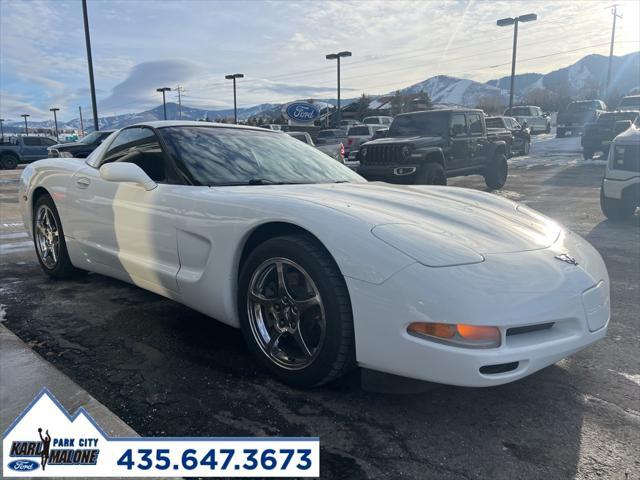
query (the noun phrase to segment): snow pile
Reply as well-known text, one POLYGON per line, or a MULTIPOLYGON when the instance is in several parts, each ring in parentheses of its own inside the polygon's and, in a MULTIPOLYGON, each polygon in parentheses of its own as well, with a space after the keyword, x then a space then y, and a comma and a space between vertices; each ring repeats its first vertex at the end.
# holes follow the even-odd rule
POLYGON ((606 159, 601 158, 596 156, 593 160, 584 160, 580 141, 580 137, 574 137, 556 138, 554 133, 532 136, 532 143, 529 155, 513 157, 509 161, 509 165, 513 167, 521 167, 530 168, 540 166, 562 166, 606 165, 606 159))

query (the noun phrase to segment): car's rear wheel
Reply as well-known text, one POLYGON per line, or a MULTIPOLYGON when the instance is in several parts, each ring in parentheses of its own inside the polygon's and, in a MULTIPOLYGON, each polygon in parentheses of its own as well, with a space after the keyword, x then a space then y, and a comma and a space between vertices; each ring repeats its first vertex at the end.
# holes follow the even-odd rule
POLYGON ((494 190, 502 188, 506 182, 508 174, 508 166, 506 156, 503 154, 497 154, 486 167, 484 176, 487 187, 494 190))
POLYGON ((0 158, 0 168, 10 170, 17 168, 18 163, 18 159, 15 155, 6 154, 1 157, 0 158))
POLYGON ((74 267, 71 262, 68 253, 64 236, 64 232, 57 209, 53 200, 48 194, 44 194, 37 199, 33 212, 33 230, 35 247, 39 262, 45 273, 54 278, 64 279, 72 277, 83 271, 74 267))
POLYGON ((623 221, 633 216, 636 209, 636 203, 631 201, 627 198, 617 199, 606 197, 602 188, 601 187, 600 198, 601 210, 608 219, 615 221, 623 221))
POLYGON ((431 162, 422 166, 419 170, 416 176, 416 184, 425 185, 447 185, 447 176, 444 168, 442 164, 435 162, 431 162))
POLYGON ((317 386, 338 378, 355 366, 355 347, 352 312, 348 293, 344 279, 328 252, 310 236, 301 234, 277 237, 266 241, 250 253, 242 268, 239 281, 238 307, 242 332, 249 348, 255 357, 281 381, 294 386, 309 387, 317 386))

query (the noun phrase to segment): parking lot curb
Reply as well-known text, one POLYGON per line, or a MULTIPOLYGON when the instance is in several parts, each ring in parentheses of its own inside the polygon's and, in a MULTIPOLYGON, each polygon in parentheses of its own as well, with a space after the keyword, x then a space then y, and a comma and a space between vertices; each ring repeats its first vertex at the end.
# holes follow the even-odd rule
MULTIPOLYGON (((4 432, 40 391, 43 387, 47 387, 66 409, 72 414, 81 406, 86 410, 108 435, 116 437, 138 437, 139 435, 121 419, 74 382, 33 351, 22 340, 0 323, 0 363, 2 367, 0 371, 0 429, 4 432)), ((2 470, 2 453, 0 453, 0 477, 4 476, 2 470)))

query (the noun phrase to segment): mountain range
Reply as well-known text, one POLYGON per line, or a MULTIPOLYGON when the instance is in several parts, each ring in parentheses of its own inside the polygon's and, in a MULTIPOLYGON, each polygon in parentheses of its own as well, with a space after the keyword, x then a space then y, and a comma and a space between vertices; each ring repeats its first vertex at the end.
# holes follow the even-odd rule
MULTIPOLYGON (((532 73, 519 74, 515 76, 516 98, 520 102, 535 90, 547 91, 565 97, 578 98, 601 91, 606 79, 609 57, 592 54, 584 57, 573 64, 546 74, 532 73)), ((487 98, 504 105, 508 101, 510 77, 508 76, 482 83, 472 80, 443 75, 439 75, 399 90, 402 94, 427 92, 434 103, 475 107, 487 98)), ((640 52, 635 52, 630 54, 613 58, 613 75, 611 81, 611 91, 626 94, 640 90, 640 52)), ((163 119, 163 109, 161 105, 147 111, 100 118, 100 129, 118 128, 138 122, 163 119)), ((252 118, 278 118, 283 104, 264 103, 255 106, 238 108, 238 118, 243 121, 252 118)), ((181 119, 186 120, 199 120, 203 119, 218 120, 233 117, 233 109, 206 109, 183 106, 181 119)), ((176 120, 179 116, 178 105, 174 103, 167 103, 167 118, 176 120)), ((59 124, 60 129, 80 129, 79 118, 59 124)), ((7 131, 22 131, 22 121, 4 123, 7 131)), ((53 128, 53 121, 29 122, 32 128, 53 128)), ((337 103, 334 99, 318 100, 323 105, 337 103)), ((90 129, 92 119, 85 119, 85 128, 90 129)), ((345 105, 357 99, 345 99, 342 104, 345 105)))

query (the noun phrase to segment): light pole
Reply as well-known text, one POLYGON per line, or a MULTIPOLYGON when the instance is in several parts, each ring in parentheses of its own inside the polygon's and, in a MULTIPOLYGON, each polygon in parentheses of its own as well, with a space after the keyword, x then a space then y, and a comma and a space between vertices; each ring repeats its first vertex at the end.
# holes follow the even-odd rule
POLYGON ((4 141, 3 123, 6 120, 2 118, 0 118, 0 143, 4 141))
POLYGON ((54 120, 56 136, 56 140, 59 141, 59 137, 57 120, 57 116, 56 112, 60 110, 59 108, 55 107, 49 109, 52 111, 54 116, 54 120))
POLYGON ((537 14, 527 14, 513 18, 504 18, 496 21, 498 26, 505 26, 514 25, 514 37, 513 41, 512 64, 510 86, 510 91, 509 108, 513 107, 515 77, 516 52, 517 48, 518 24, 521 22, 528 22, 537 20, 537 14))
POLYGON ((609 93, 611 75, 612 67, 612 62, 614 46, 616 25, 616 18, 622 18, 622 15, 617 13, 617 5, 613 5, 611 11, 613 18, 612 32, 611 36, 610 51, 608 63, 608 68, 607 73, 605 94, 608 98, 610 91, 609 93))
POLYGON ((167 87, 163 87, 155 89, 157 92, 161 92, 162 94, 163 102, 163 106, 164 120, 167 120, 166 105, 165 93, 168 91, 171 91, 171 88, 167 87))
POLYGON ((94 130, 98 131, 99 129, 97 107, 94 78, 92 58, 88 17, 87 5, 86 0, 82 0, 83 15, 86 47, 90 85, 90 87, 94 124, 94 130))
POLYGON ((337 60, 337 125, 340 126, 341 116, 341 107, 340 84, 340 67, 341 61, 339 60, 343 57, 349 57, 353 54, 349 51, 343 51, 338 53, 330 54, 326 55, 326 59, 331 60, 337 60))
POLYGON ((27 117, 31 116, 28 114, 21 114, 21 118, 22 117, 24 118, 25 128, 25 134, 28 135, 28 132, 27 117))
POLYGON ((238 123, 237 114, 237 109, 236 88, 236 79, 243 78, 244 78, 244 75, 240 73, 235 73, 237 74, 233 74, 225 75, 225 79, 232 80, 233 80, 233 86, 234 108, 234 123, 236 124, 238 123))

